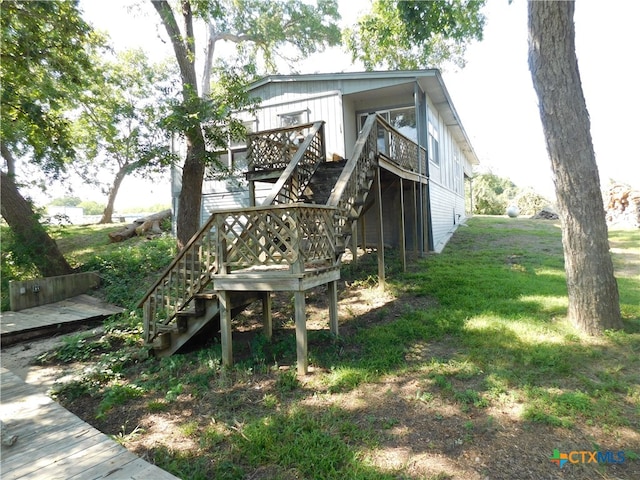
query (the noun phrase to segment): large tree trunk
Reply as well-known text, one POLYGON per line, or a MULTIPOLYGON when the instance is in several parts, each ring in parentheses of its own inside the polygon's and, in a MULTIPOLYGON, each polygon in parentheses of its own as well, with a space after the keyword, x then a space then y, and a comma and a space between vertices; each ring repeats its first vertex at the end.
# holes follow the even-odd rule
POLYGON ((30 204, 20 193, 12 177, 1 171, 0 199, 2 216, 18 239, 29 252, 30 259, 44 277, 72 274, 73 270, 59 250, 57 244, 47 233, 40 223, 30 204))
MULTIPOLYGON (((176 228, 179 248, 182 248, 199 229, 202 187, 205 169, 204 164, 206 156, 205 143, 202 128, 198 125, 186 129, 187 153, 183 167, 182 184, 177 211, 176 228)), ((183 105, 189 110, 194 103, 193 99, 198 97, 197 79, 195 71, 195 39, 193 31, 191 4, 188 0, 181 0, 180 5, 184 22, 185 36, 181 33, 172 9, 168 1, 164 0, 152 0, 152 4, 158 13, 169 36, 172 44, 180 71, 183 90, 183 105)))
POLYGON ((583 94, 575 50, 574 1, 539 1, 529 1, 529 64, 535 89, 539 100, 539 109, 555 180, 555 186, 561 223, 569 302, 568 314, 571 321, 587 334, 600 334, 606 329, 622 328, 618 290, 609 249, 608 235, 598 173, 590 131, 590 122, 583 94))
POLYGON ((113 223, 112 219, 114 208, 115 201, 120 187, 125 177, 126 173, 124 169, 121 169, 116 173, 112 186, 109 191, 107 204, 102 216, 102 217, 98 223, 101 224, 106 224, 113 223))
POLYGON ((203 179, 205 169, 203 160, 205 156, 205 150, 204 141, 201 131, 187 137, 187 155, 183 166, 182 179, 182 188, 180 192, 177 211, 176 228, 179 249, 182 248, 199 229, 203 179))

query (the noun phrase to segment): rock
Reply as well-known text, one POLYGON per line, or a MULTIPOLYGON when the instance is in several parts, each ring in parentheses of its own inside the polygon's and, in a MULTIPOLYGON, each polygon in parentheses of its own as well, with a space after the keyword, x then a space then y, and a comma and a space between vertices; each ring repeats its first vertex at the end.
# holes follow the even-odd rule
POLYGON ((536 214, 531 217, 533 219, 554 220, 558 220, 559 216, 554 212, 548 209, 545 208, 541 210, 536 214))

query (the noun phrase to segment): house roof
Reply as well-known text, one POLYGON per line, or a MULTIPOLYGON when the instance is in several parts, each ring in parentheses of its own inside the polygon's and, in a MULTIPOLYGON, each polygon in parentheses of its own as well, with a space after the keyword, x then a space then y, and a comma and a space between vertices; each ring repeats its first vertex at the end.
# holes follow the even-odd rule
POLYGON ((351 72, 306 74, 298 75, 270 75, 250 84, 249 91, 256 90, 271 83, 308 82, 339 82, 342 86, 342 92, 352 94, 358 92, 358 87, 362 92, 372 89, 372 82, 378 85, 376 89, 384 86, 402 83, 417 82, 436 108, 467 158, 471 164, 476 165, 480 163, 467 135, 442 78, 440 71, 436 69, 420 70, 351 72))

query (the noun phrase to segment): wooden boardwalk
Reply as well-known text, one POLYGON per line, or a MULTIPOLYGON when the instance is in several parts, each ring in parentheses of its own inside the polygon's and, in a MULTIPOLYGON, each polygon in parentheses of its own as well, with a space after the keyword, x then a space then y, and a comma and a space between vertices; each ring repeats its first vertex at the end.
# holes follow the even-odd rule
POLYGON ((51 304, 33 307, 16 312, 6 311, 0 315, 0 337, 3 346, 21 339, 31 338, 52 331, 59 331, 60 327, 70 326, 76 323, 97 320, 113 314, 121 313, 124 309, 103 302, 95 297, 84 294, 51 304))
POLYGON ((83 480, 106 479, 111 480, 138 479, 169 480, 178 478, 153 465, 149 464, 71 413, 8 370, 0 367, 0 416, 9 435, 17 435, 18 439, 13 446, 3 446, 0 462, 0 477, 4 480, 24 479, 61 480, 83 480))

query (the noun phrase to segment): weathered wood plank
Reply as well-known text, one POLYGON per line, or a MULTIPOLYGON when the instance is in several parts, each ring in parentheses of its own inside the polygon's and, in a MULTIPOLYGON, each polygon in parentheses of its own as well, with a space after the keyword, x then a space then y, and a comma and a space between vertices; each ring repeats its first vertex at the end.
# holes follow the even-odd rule
POLYGON ((83 294, 90 289, 99 286, 100 278, 97 272, 82 272, 68 275, 40 278, 23 281, 9 281, 11 311, 17 311, 32 307, 57 302, 61 300, 83 294))
POLYGON ((0 385, 1 389, 0 416, 5 422, 5 426, 12 435, 18 435, 18 441, 11 447, 3 447, 0 468, 3 480, 31 479, 42 480, 79 478, 86 478, 169 479, 177 478, 155 466, 148 464, 103 434, 21 380, 8 370, 0 368, 0 385))
POLYGON ((3 345, 10 343, 13 337, 33 333, 38 330, 73 323, 98 319, 123 312, 122 308, 108 304, 85 294, 58 302, 25 309, 18 312, 3 312, 0 316, 0 334, 3 345))

